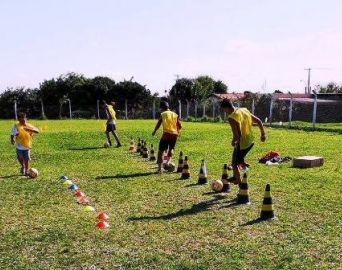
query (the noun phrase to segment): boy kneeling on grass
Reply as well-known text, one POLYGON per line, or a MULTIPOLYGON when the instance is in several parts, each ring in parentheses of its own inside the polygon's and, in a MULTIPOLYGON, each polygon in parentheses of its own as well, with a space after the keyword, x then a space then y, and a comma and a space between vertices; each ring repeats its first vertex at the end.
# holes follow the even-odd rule
POLYGON ((163 169, 162 167, 163 159, 163 152, 168 150, 168 158, 167 163, 170 163, 173 153, 179 134, 181 128, 181 124, 179 118, 177 114, 169 110, 169 104, 165 101, 161 101, 160 105, 161 113, 160 119, 158 121, 153 132, 152 131, 152 136, 154 136, 161 125, 163 125, 163 133, 159 145, 157 161, 158 167, 158 172, 161 173, 163 169))
POLYGON ((230 100, 224 99, 221 103, 221 111, 228 113, 228 120, 233 134, 233 138, 231 143, 234 148, 232 159, 232 163, 234 176, 228 180, 235 184, 241 184, 241 177, 240 172, 243 167, 248 167, 249 165, 245 163, 244 158, 254 145, 254 137, 252 129, 253 122, 258 125, 261 134, 260 139, 263 143, 266 139, 266 137, 263 125, 260 119, 249 112, 249 110, 245 108, 235 108, 230 100))
POLYGON ((13 125, 10 138, 11 140, 11 144, 14 145, 15 143, 17 158, 20 164, 20 173, 23 175, 27 175, 27 171, 29 170, 30 150, 32 147, 32 138, 33 134, 39 134, 39 129, 33 126, 27 122, 26 113, 20 113, 18 118, 18 122, 13 125))

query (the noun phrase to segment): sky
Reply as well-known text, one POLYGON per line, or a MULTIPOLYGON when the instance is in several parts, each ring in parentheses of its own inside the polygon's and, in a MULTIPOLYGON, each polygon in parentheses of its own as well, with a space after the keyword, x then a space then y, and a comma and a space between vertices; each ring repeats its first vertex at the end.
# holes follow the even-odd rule
POLYGON ((150 89, 152 93, 163 93, 165 89, 170 89, 178 76, 192 78, 202 75, 208 75, 227 84, 230 92, 242 92, 246 90, 257 92, 272 92, 278 89, 282 91, 303 92, 307 82, 308 72, 304 69, 311 68, 311 85, 326 84, 332 81, 342 84, 342 0, 153 0, 24 0, 0 0, 0 93, 8 87, 39 87, 40 82, 71 72, 79 73, 89 77, 108 76, 117 81, 133 79, 150 89))

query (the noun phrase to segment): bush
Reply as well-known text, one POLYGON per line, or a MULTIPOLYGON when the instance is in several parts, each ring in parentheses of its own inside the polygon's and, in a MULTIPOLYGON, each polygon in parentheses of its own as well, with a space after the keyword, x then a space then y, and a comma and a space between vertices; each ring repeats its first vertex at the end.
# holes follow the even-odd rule
POLYGON ((195 117, 191 116, 190 115, 186 121, 191 122, 196 122, 196 121, 195 117))
POLYGON ((221 116, 218 116, 214 118, 213 121, 214 122, 219 122, 219 123, 223 122, 223 118, 222 120, 221 116))
POLYGON ((209 118, 210 117, 204 116, 201 118, 200 117, 200 121, 203 122, 209 122, 210 121, 209 118))

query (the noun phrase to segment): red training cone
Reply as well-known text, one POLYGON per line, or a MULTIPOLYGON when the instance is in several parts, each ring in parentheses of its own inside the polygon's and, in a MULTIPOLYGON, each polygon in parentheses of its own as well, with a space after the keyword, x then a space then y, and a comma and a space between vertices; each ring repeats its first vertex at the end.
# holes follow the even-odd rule
POLYGON ((75 192, 75 196, 78 197, 85 197, 85 194, 82 192, 78 190, 78 191, 75 192))
POLYGON ((96 225, 97 228, 101 229, 105 229, 110 227, 110 226, 107 222, 103 221, 99 221, 96 225))
POLYGON ((84 197, 86 196, 82 196, 77 198, 78 203, 84 205, 88 205, 89 201, 88 198, 84 197))
POLYGON ((109 218, 109 217, 106 213, 102 213, 102 212, 98 214, 97 217, 99 220, 108 220, 109 218))

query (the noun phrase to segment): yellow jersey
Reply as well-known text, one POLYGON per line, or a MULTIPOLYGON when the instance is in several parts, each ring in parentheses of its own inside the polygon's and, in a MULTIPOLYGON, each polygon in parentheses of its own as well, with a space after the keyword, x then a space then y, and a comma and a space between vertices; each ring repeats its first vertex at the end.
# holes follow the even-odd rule
POLYGON ((165 133, 174 134, 178 135, 177 123, 178 115, 175 113, 169 110, 162 112, 161 115, 163 128, 163 132, 165 133))
POLYGON ((26 125, 23 125, 18 122, 16 125, 17 133, 16 137, 15 138, 16 143, 25 147, 26 148, 31 148, 32 146, 32 133, 27 131, 24 129, 25 127, 30 128, 34 128, 33 126, 27 123, 26 125))
POLYGON ((107 105, 106 108, 107 118, 110 120, 116 120, 116 113, 112 105, 107 105))
POLYGON ((228 118, 235 120, 238 124, 240 129, 241 135, 239 143, 240 145, 240 149, 245 149, 249 147, 254 141, 254 136, 252 130, 252 126, 253 120, 250 112, 245 108, 236 108, 234 112, 229 115, 228 118))

